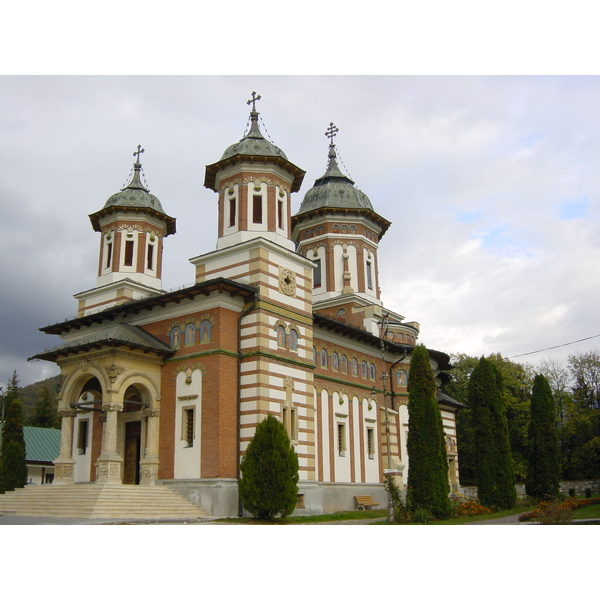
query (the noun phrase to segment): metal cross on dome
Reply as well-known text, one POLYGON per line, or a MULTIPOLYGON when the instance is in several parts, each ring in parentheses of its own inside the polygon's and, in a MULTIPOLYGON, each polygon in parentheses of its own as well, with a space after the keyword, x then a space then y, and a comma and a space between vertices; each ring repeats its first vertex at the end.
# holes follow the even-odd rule
POLYGON ((248 100, 247 103, 249 106, 252 102, 252 111, 256 113, 255 102, 261 99, 261 97, 260 95, 256 95, 256 93, 254 90, 252 93, 252 99, 248 100))
POLYGON ((330 145, 334 145, 333 139, 336 135, 339 130, 331 121, 325 134, 330 140, 330 145))
POLYGON ((139 162, 139 155, 144 152, 145 152, 145 148, 144 150, 140 145, 137 146, 137 151, 133 153, 133 157, 134 155, 136 158, 136 162, 139 162))

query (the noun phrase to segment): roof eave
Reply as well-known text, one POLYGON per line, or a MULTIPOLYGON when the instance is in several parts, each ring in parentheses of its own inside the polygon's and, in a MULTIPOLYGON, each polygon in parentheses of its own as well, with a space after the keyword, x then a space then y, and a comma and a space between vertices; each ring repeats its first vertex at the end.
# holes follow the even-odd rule
POLYGON ((241 162, 260 163, 273 163, 288 171, 294 178, 291 187, 291 193, 299 191, 306 172, 289 161, 280 156, 260 155, 249 155, 239 154, 228 157, 210 165, 206 166, 204 186, 212 191, 219 192, 216 188, 216 176, 219 171, 229 166, 232 166, 241 162))
POLYGON ((159 211, 157 211, 148 207, 139 207, 112 205, 113 206, 106 207, 90 215, 89 216, 94 231, 100 232, 101 229, 99 221, 104 216, 119 212, 145 213, 162 221, 165 223, 167 230, 166 236, 171 235, 176 233, 176 219, 159 211))

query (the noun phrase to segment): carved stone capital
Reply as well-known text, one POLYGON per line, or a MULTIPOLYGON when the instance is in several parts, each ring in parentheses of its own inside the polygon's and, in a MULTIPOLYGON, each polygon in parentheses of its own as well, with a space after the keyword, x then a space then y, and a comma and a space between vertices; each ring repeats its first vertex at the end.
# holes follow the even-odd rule
POLYGON ((58 416, 61 418, 66 417, 70 418, 74 418, 77 414, 77 410, 75 409, 61 409, 57 411, 58 416))
POLYGON ((111 384, 114 384, 119 375, 127 370, 122 367, 114 365, 105 366, 105 370, 110 380, 111 384))
POLYGON ((157 409, 144 409, 143 412, 143 416, 148 417, 158 417, 160 413, 161 412, 157 409))
POLYGON ((102 411, 105 412, 109 412, 113 411, 122 412, 123 410, 123 404, 113 403, 102 404, 102 411))

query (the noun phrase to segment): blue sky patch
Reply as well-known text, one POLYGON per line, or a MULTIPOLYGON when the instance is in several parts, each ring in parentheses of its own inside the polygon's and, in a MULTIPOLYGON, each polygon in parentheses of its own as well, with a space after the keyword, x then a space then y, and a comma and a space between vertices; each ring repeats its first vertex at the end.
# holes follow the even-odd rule
POLYGON ((587 197, 576 199, 565 199, 560 202, 557 208, 558 215, 561 219, 566 220, 585 217, 589 206, 589 201, 587 197))

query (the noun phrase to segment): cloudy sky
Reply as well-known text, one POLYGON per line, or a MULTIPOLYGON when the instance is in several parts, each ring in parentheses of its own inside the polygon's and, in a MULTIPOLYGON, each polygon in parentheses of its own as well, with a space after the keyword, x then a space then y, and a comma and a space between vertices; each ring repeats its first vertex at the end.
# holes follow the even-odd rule
MULTIPOLYGON (((421 341, 433 349, 477 355, 499 352, 510 357, 599 335, 600 175, 596 159, 600 154, 600 81, 599 77, 515 76, 5 76, 0 79, 0 380, 4 384, 15 368, 23 386, 59 372, 53 363, 25 361, 30 356, 60 343, 60 338, 39 333, 38 328, 76 315, 74 295, 95 285, 99 238, 87 218, 127 182, 137 144, 143 145, 142 165, 149 188, 177 221, 178 233, 165 241, 164 289, 193 283, 194 271, 188 259, 216 248, 216 194, 203 187, 204 166, 218 160, 226 147, 243 136, 250 113, 246 101, 254 89, 262 98, 259 103, 263 132, 308 174, 293 201, 293 211, 327 164, 327 139, 323 134, 332 120, 339 129, 337 148, 344 167, 359 188, 369 196, 377 212, 393 223, 380 244, 380 282, 385 306, 421 324, 421 341)), ((600 347, 600 338, 516 359, 536 364, 543 357, 565 359, 569 353, 600 347)))

